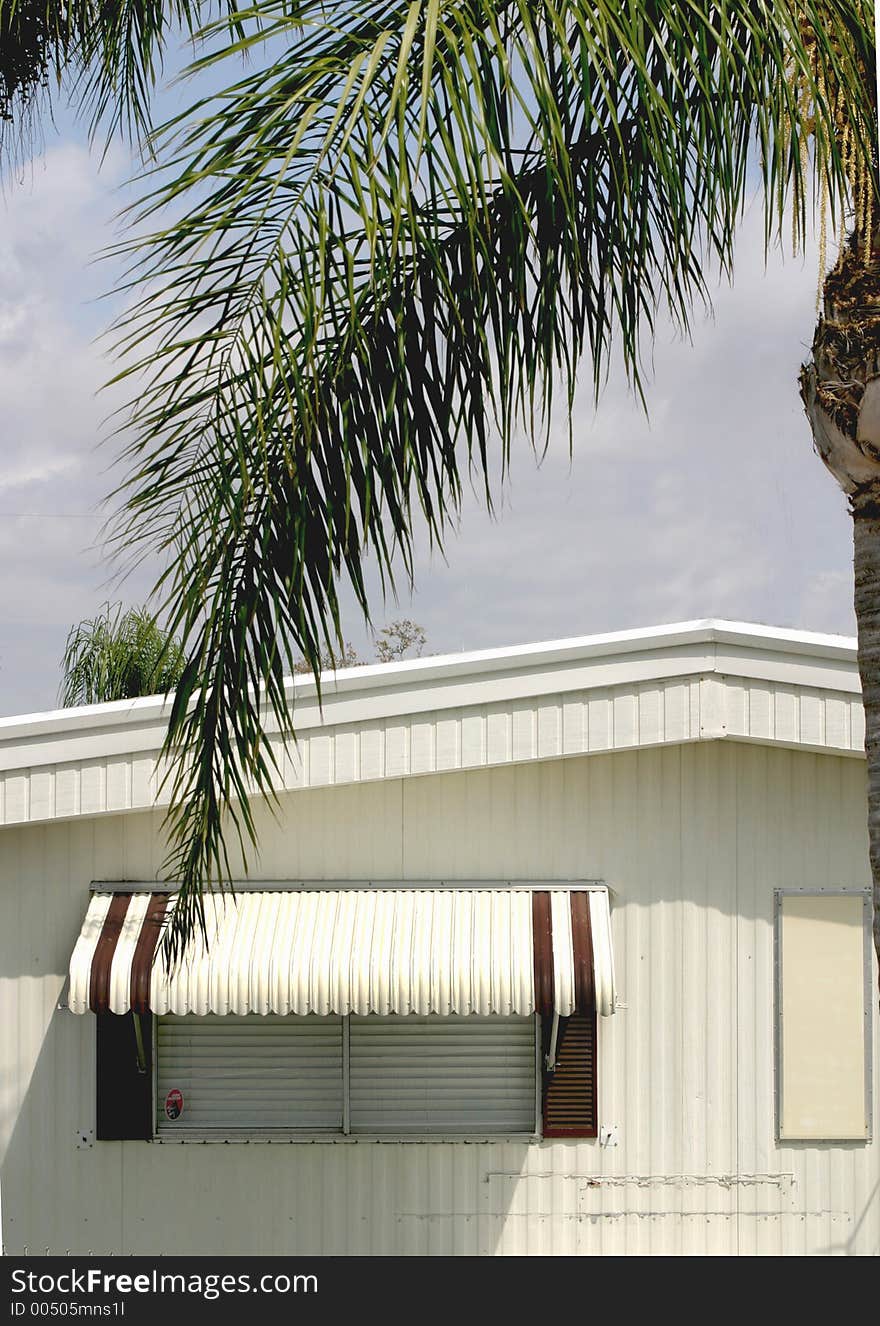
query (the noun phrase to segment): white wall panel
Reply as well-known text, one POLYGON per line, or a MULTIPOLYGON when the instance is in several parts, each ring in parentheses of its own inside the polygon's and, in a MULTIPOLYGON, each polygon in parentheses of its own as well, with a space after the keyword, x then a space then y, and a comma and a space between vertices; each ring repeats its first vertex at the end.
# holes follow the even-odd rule
MULTIPOLYGON (((93 1020, 56 1009, 92 879, 150 879, 163 858, 159 815, 147 813, 11 828, 0 834, 0 1136, 5 1244, 9 1251, 97 1252, 602 1253, 880 1253, 879 1144, 776 1143, 774 1117, 773 900, 777 887, 868 886, 864 763, 851 758, 721 740, 296 792, 283 797, 281 819, 259 812, 261 851, 251 875, 264 879, 604 879, 614 891, 612 921, 621 1009, 600 1024, 600 1125, 616 1127, 616 1146, 598 1142, 369 1143, 215 1146, 104 1143, 78 1150, 77 1136, 93 1126, 93 1020)), ((880 1051, 873 1008, 875 1135, 880 1051)))
MULTIPOLYGON (((864 744, 864 722, 860 696, 815 690, 808 693, 778 682, 722 678, 714 674, 540 696, 383 718, 322 727, 302 723, 298 746, 286 749, 278 736, 270 738, 281 768, 279 789, 315 788, 585 754, 729 737, 861 755, 864 744)), ((0 772, 0 825, 51 820, 78 815, 103 815, 126 809, 147 809, 166 800, 155 751, 135 749, 127 753, 0 772)), ((8 754, 0 740, 0 766, 8 754)))
POLYGON ((867 896, 830 892, 820 893, 781 893, 777 907, 777 1000, 779 1131, 784 1140, 864 1140, 867 1130, 865 949, 868 933, 867 896))

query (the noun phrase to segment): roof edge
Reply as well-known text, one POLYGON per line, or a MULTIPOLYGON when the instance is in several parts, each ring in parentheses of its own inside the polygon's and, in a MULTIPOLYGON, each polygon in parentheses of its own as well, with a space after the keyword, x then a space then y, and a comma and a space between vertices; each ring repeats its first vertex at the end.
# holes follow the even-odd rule
MULTIPOLYGON (((389 664, 368 664, 327 673, 322 686, 324 698, 364 690, 380 691, 412 683, 546 665, 566 664, 605 656, 651 652, 687 645, 730 645, 765 657, 788 655, 857 664, 857 641, 852 637, 708 618, 506 647, 426 657, 389 664)), ((107 727, 127 728, 158 723, 169 715, 171 700, 161 695, 87 706, 0 718, 0 746, 8 740, 107 727)), ((318 690, 311 676, 288 678, 296 696, 314 699, 318 690)), ((708 670, 719 670, 712 663, 708 670)))

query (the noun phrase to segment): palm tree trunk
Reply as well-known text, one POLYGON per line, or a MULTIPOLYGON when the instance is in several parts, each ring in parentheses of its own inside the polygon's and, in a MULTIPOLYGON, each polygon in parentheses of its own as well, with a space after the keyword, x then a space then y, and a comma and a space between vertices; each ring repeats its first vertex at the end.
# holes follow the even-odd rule
POLYGON ((854 602, 858 631, 858 659, 865 715, 868 776, 868 824, 872 877, 874 946, 880 961, 880 254, 876 241, 869 256, 864 255, 861 244, 851 239, 836 267, 828 274, 823 293, 823 310, 814 335, 811 361, 803 366, 800 377, 801 394, 812 431, 815 450, 847 496, 854 523, 854 602))
POLYGON ((880 491, 869 496, 860 493, 852 502, 854 529, 854 599, 858 630, 858 656, 866 723, 865 736, 868 776, 868 818, 873 901, 873 935, 875 949, 880 959, 880 491))

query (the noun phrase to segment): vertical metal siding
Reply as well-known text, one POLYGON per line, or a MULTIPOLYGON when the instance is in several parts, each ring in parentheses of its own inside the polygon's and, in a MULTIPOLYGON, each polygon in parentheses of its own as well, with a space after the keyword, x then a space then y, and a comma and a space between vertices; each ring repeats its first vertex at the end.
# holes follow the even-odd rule
MULTIPOLYGON (((363 785, 285 795, 280 820, 258 809, 261 852, 253 873, 265 879, 604 878, 616 891, 612 916, 620 1007, 613 1018, 599 1020, 599 1123, 617 1130, 607 1147, 601 1141, 450 1143, 337 1142, 317 1145, 159 1146, 131 1142, 79 1147, 78 1136, 94 1122, 94 1030, 91 1019, 56 1010, 92 879, 153 877, 163 858, 160 816, 149 814, 4 830, 0 838, 0 1066, 6 1086, 0 1107, 4 1237, 8 1252, 93 1252, 439 1254, 880 1253, 880 1144, 778 1145, 774 1133, 773 896, 779 886, 868 885, 864 763, 852 759, 725 741, 363 785)), ((875 1129, 880 1098, 880 1037, 873 1007, 875 1129)))
MULTIPOLYGON (((275 734, 268 739, 278 762, 278 790, 340 786, 365 781, 507 765, 521 761, 735 736, 748 740, 810 747, 860 756, 864 748, 864 713, 852 663, 840 670, 808 665, 797 684, 738 675, 743 657, 727 659, 732 668, 577 689, 498 700, 477 699, 485 693, 485 680, 459 690, 455 707, 444 707, 443 683, 434 682, 442 708, 424 711, 417 691, 408 694, 417 712, 383 717, 381 713, 349 723, 341 719, 332 689, 324 697, 324 722, 315 727, 316 709, 298 727, 298 744, 292 750, 275 734)), ((61 735, 46 733, 50 750, 58 756, 32 766, 33 737, 5 742, 4 767, 0 772, 0 825, 46 822, 69 815, 108 815, 116 811, 149 809, 168 800, 159 750, 165 729, 154 720, 142 731, 103 732, 100 728, 61 735), (131 741, 140 748, 135 751, 118 750, 131 741)), ((790 654, 782 667, 791 676, 790 654)))

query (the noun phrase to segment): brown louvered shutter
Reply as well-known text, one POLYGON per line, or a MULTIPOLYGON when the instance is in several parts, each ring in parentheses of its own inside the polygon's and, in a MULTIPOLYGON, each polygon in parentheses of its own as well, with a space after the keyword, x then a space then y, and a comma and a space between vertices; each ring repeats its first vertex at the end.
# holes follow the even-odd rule
POLYGON ((597 1136, 596 1043, 597 1035, 596 1012, 560 1019, 557 1039, 555 1072, 544 1074, 543 1107, 543 1133, 545 1137, 593 1138, 597 1136))

